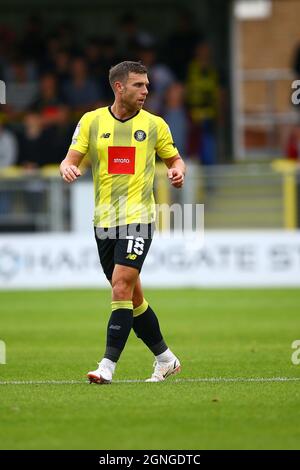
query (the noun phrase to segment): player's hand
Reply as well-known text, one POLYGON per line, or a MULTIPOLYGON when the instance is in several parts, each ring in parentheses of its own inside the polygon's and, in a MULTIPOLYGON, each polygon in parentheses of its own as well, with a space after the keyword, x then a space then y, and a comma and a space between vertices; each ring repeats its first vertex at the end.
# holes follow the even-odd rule
POLYGON ((183 186, 184 182, 184 173, 178 168, 172 168, 168 170, 168 177, 173 187, 180 188, 183 186))
POLYGON ((64 180, 65 181, 69 183, 71 183, 81 176, 81 172, 78 167, 74 166, 76 165, 70 165, 72 166, 67 166, 64 168, 63 168, 61 173, 64 180))

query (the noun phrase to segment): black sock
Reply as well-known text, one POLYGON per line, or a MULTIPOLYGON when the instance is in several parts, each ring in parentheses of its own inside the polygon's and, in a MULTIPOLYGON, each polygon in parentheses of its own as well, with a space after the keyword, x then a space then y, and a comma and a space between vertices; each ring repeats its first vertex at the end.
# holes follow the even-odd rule
POLYGON ((156 356, 166 351, 168 348, 162 336, 160 329, 159 322, 157 317, 149 305, 145 312, 137 316, 133 316, 133 328, 137 337, 141 339, 145 343, 155 356, 156 356))
POLYGON ((130 301, 126 302, 122 301, 115 301, 111 303, 113 310, 110 319, 108 323, 107 332, 107 338, 106 349, 104 357, 114 362, 117 362, 126 343, 132 326, 133 320, 133 315, 132 302, 130 301))

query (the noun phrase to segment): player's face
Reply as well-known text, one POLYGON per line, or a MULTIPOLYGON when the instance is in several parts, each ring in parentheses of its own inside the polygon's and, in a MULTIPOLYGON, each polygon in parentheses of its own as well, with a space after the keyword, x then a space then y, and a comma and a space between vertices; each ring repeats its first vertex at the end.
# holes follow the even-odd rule
POLYGON ((148 88, 149 83, 148 79, 147 74, 137 74, 130 72, 127 81, 124 85, 122 96, 123 103, 128 107, 134 109, 138 110, 142 108, 148 93, 148 88))

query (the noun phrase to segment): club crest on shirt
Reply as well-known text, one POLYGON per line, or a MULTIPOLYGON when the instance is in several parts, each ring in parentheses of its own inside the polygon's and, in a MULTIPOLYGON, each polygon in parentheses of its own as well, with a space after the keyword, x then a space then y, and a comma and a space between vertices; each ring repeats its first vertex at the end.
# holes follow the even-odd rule
POLYGON ((135 139, 140 142, 146 139, 146 133, 142 130, 137 130, 136 132, 135 130, 134 137, 135 139))

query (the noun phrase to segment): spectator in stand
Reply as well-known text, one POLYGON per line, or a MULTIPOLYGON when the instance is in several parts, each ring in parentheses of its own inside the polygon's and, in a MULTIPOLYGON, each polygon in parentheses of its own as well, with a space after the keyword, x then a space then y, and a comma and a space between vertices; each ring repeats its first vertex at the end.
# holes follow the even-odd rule
POLYGON ((12 54, 16 39, 16 36, 14 31, 6 25, 0 25, 0 75, 1 79, 7 79, 4 75, 5 68, 6 68, 9 61, 9 58, 12 54))
POLYGON ((46 72, 53 71, 55 68, 55 59, 58 53, 62 46, 59 41, 59 39, 57 35, 53 33, 52 33, 47 36, 45 44, 45 55, 39 63, 39 69, 41 74, 45 73, 46 72))
POLYGON ((108 37, 103 38, 102 42, 101 65, 102 71, 102 75, 99 82, 101 87, 103 96, 104 104, 109 104, 113 98, 112 90, 107 79, 108 74, 111 67, 116 64, 120 62, 120 60, 117 54, 116 42, 113 37, 108 36, 108 37))
POLYGON ((63 93, 66 103, 74 110, 81 114, 95 108, 99 107, 101 104, 101 94, 100 85, 95 82, 94 80, 89 78, 87 72, 87 65, 85 59, 82 57, 76 57, 71 64, 71 79, 66 81, 63 87, 63 93))
MULTIPOLYGON (((17 155, 18 151, 17 140, 14 134, 3 126, 2 120, 0 115, 0 170, 16 164, 17 162, 17 155)), ((1 189, 0 192, 0 214, 7 214, 10 212, 12 204, 11 195, 8 191, 1 189)))
POLYGON ((68 20, 63 20, 58 26, 55 32, 59 42, 59 47, 70 52, 71 54, 75 54, 78 50, 77 42, 77 38, 80 37, 76 28, 74 24, 68 20))
POLYGON ((115 57, 115 42, 113 38, 107 38, 91 37, 85 49, 85 55, 87 62, 90 77, 95 81, 102 91, 102 97, 103 105, 105 102, 110 103, 111 89, 107 82, 107 76, 109 68, 116 62, 115 57))
POLYGON ((19 136, 19 163, 24 169, 33 170, 43 165, 43 162, 48 160, 47 156, 51 151, 52 144, 51 141, 47 141, 43 126, 42 118, 39 113, 35 111, 31 111, 25 116, 22 130, 19 136))
POLYGON ((33 60, 39 62, 42 60, 45 53, 45 41, 43 31, 43 21, 39 16, 35 15, 30 15, 27 19, 24 30, 25 30, 19 47, 22 57, 28 60, 33 60))
POLYGON ((74 32, 69 29, 73 27, 66 22, 59 24, 55 31, 53 31, 47 36, 45 52, 45 57, 40 63, 40 67, 41 73, 50 72, 54 73, 56 72, 58 57, 60 60, 61 60, 62 70, 63 74, 67 72, 66 64, 70 65, 70 57, 78 55, 78 49, 76 46, 74 32), (61 54, 64 57, 60 57, 60 54, 64 50, 65 54, 61 54))
POLYGON ((20 59, 15 59, 10 66, 6 69, 5 76, 5 80, 7 84, 6 93, 7 91, 7 112, 10 118, 19 118, 27 109, 37 95, 38 91, 38 82, 33 77, 33 72, 30 66, 20 59))
POLYGON ((22 131, 19 136, 20 157, 18 163, 26 170, 32 171, 46 165, 56 164, 61 161, 61 157, 64 156, 67 148, 74 132, 74 126, 70 121, 70 111, 68 107, 61 105, 56 108, 56 118, 54 123, 49 124, 50 120, 47 115, 49 112, 52 119, 52 112, 51 108, 45 108, 42 113, 35 111, 30 111, 25 117, 22 131))
POLYGON ((218 73, 212 62, 210 45, 206 42, 200 42, 196 47, 194 56, 192 60, 189 64, 186 83, 186 101, 191 122, 190 153, 197 155, 203 165, 212 165, 216 163, 217 159, 217 127, 220 116, 220 82, 218 73))
POLYGON ((118 38, 117 53, 120 57, 120 60, 127 60, 129 59, 134 60, 136 56, 137 52, 137 47, 149 47, 153 45, 155 41, 154 36, 146 31, 142 31, 139 27, 136 17, 130 13, 125 13, 121 18, 119 22, 118 34, 117 36, 118 38))
POLYGON ((157 53, 154 47, 150 46, 151 47, 141 47, 139 50, 138 59, 141 60, 142 64, 146 66, 150 83, 149 92, 147 99, 147 103, 146 107, 155 114, 159 114, 162 112, 162 108, 163 98, 166 90, 175 80, 174 76, 168 66, 162 63, 158 62, 157 57, 157 53))
MULTIPOLYGON (((24 117, 23 129, 19 136, 19 164, 28 175, 29 176, 34 176, 37 169, 42 166, 48 163, 52 156, 54 148, 52 139, 48 132, 44 130, 43 125, 42 118, 38 112, 30 112, 24 117)), ((24 202, 27 212, 32 213, 41 213, 44 202, 43 198, 45 189, 45 182, 39 179, 30 178, 26 183, 23 202, 24 202)))
POLYGON ((167 64, 169 64, 178 81, 185 81, 187 70, 188 65, 192 58, 193 52, 197 43, 203 40, 203 33, 194 27, 194 19, 192 14, 188 10, 184 9, 178 12, 177 20, 175 30, 171 33, 166 42, 164 57, 167 64))
POLYGON ((3 126, 3 120, 0 115, 0 169, 8 167, 16 164, 17 162, 18 147, 17 140, 14 134, 3 126))
POLYGON ((300 125, 299 124, 295 125, 294 125, 289 134, 287 143, 285 151, 286 151, 286 155, 288 159, 296 162, 300 162, 300 125))
POLYGON ((74 125, 71 121, 70 116, 70 109, 66 106, 61 106, 58 108, 58 112, 56 121, 56 125, 53 131, 53 150, 52 155, 49 155, 48 164, 56 164, 60 163, 65 156, 67 152, 74 133, 74 125))
POLYGON ((53 61, 54 61, 53 66, 52 73, 56 75, 58 87, 60 90, 66 81, 70 79, 70 70, 71 56, 69 52, 65 49, 59 49, 54 56, 53 61))
POLYGON ((40 164, 42 165, 58 163, 63 159, 72 137, 74 130, 74 126, 70 118, 70 109, 62 103, 63 102, 58 93, 56 77, 52 74, 48 73, 43 76, 40 83, 40 94, 37 100, 32 104, 31 109, 39 113, 41 119, 42 131, 42 135, 41 139, 49 142, 48 147, 52 148, 52 151, 47 151, 43 160, 40 164))
POLYGON ((183 85, 179 82, 175 82, 167 88, 165 95, 165 101, 163 113, 163 117, 169 126, 174 139, 175 144, 178 149, 180 154, 185 158, 187 151, 188 127, 188 119, 186 111, 184 104, 184 89, 183 85))
POLYGON ((41 77, 40 84, 40 89, 39 94, 35 100, 30 107, 31 109, 40 113, 43 117, 43 122, 44 126, 48 126, 55 125, 58 119, 59 108, 63 103, 62 98, 59 96, 56 76, 50 73, 46 73, 41 77))
POLYGON ((90 77, 91 76, 97 83, 100 79, 102 82, 102 76, 104 75, 103 70, 103 62, 102 58, 103 52, 103 41, 98 36, 90 37, 84 51, 90 77))

